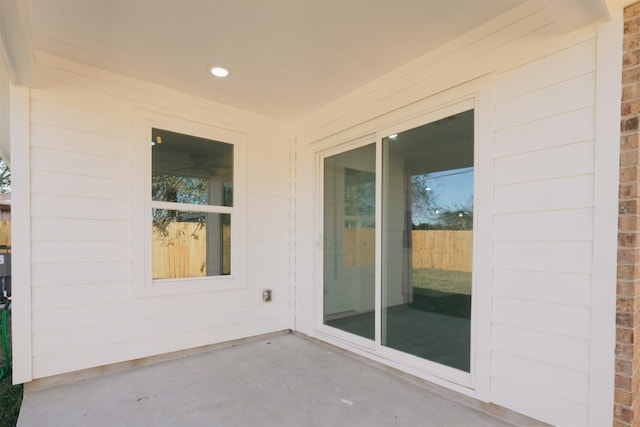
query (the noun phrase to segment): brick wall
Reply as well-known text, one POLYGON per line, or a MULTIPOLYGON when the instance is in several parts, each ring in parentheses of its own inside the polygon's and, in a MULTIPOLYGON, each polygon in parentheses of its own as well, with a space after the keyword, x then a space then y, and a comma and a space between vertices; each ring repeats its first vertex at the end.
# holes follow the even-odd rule
POLYGON ((640 195, 640 151, 639 147, 640 121, 640 2, 627 7, 624 12, 624 50, 622 83, 623 87, 622 107, 619 204, 618 259, 616 349, 616 364, 614 422, 614 426, 640 426, 640 404, 639 400, 640 382, 640 195))

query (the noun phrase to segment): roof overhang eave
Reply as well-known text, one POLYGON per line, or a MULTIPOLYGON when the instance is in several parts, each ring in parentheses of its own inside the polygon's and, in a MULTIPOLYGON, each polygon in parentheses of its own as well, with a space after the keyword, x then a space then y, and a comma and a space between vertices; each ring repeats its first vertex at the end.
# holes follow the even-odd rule
POLYGON ((25 2, 12 0, 7 1, 0 1, 0 49, 10 78, 12 83, 18 85, 29 85, 33 79, 34 53, 27 10, 25 2))

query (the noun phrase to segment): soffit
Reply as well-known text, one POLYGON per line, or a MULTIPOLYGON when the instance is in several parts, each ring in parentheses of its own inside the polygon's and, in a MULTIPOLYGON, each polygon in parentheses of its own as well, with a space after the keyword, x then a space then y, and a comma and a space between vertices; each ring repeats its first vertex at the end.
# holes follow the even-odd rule
POLYGON ((370 1, 90 1, 29 0, 27 9, 34 49, 126 75, 281 120, 295 121, 487 21, 519 4, 521 0, 370 1), (215 63, 230 68, 231 74, 227 79, 214 79, 207 71, 215 63))

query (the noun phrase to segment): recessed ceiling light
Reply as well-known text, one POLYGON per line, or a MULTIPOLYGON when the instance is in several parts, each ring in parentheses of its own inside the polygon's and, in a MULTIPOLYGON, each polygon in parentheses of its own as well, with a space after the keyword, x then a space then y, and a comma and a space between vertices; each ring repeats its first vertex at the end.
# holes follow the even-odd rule
POLYGON ((229 75, 229 71, 225 68, 217 66, 211 68, 211 74, 217 77, 224 78, 222 77, 226 77, 229 75))

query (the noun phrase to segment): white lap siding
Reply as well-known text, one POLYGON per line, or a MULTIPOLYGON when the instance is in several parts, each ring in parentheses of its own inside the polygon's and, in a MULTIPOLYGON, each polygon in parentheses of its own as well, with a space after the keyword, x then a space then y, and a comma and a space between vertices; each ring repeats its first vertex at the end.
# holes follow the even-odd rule
POLYGON ((151 85, 49 56, 40 55, 35 82, 31 91, 31 232, 33 375, 35 379, 77 370, 281 330, 289 329, 289 233, 290 188, 289 177, 290 139, 283 124, 227 108, 151 85), (158 297, 135 296, 134 270, 140 263, 134 260, 135 228, 144 225, 136 223, 133 200, 134 174, 133 145, 149 143, 133 139, 133 113, 137 108, 246 134, 247 154, 247 219, 246 273, 246 282, 231 290, 205 292, 158 297), (273 289, 273 302, 264 304, 261 297, 263 288, 273 289))
POLYGON ((596 40, 591 38, 497 76, 495 128, 494 273, 492 319, 494 330, 506 328, 510 334, 494 333, 492 355, 492 400, 542 419, 548 413, 556 414, 549 421, 562 425, 587 425, 588 407, 590 318, 594 190, 595 96, 596 40), (564 347, 546 345, 544 358, 522 351, 520 339, 509 339, 514 335, 536 334, 545 342, 563 340, 573 345, 572 358, 567 359, 564 347))

